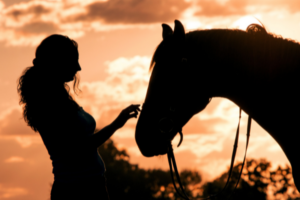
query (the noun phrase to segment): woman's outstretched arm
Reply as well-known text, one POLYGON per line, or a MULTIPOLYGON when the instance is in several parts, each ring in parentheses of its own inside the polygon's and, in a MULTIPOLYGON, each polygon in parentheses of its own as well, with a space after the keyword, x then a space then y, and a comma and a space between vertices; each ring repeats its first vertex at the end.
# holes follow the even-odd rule
POLYGON ((100 146, 106 141, 114 134, 116 130, 124 126, 124 125, 130 118, 137 117, 139 110, 140 112, 139 106, 141 105, 130 105, 122 111, 119 115, 113 122, 102 129, 88 138, 87 145, 92 148, 96 148, 100 146))

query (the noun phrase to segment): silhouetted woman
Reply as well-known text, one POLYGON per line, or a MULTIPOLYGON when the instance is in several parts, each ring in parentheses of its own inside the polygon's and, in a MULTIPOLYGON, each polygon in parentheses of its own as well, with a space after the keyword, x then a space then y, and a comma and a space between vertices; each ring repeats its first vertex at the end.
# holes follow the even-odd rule
POLYGON ((33 66, 25 69, 19 80, 18 88, 18 92, 20 96, 20 104, 23 104, 23 116, 25 121, 35 132, 39 132, 50 156, 53 167, 54 181, 51 192, 51 200, 85 199, 86 200, 109 199, 106 187, 105 176, 105 166, 100 156, 97 151, 97 148, 110 138, 117 129, 122 127, 128 119, 137 116, 139 110, 138 105, 132 105, 124 109, 112 123, 98 132, 94 134, 96 124, 94 118, 82 109, 76 102, 69 93, 70 88, 66 83, 75 79, 73 87, 75 94, 78 87, 78 83, 77 71, 81 70, 78 60, 79 56, 77 43, 65 36, 59 35, 51 35, 42 41, 36 50, 36 57, 33 61, 33 66))

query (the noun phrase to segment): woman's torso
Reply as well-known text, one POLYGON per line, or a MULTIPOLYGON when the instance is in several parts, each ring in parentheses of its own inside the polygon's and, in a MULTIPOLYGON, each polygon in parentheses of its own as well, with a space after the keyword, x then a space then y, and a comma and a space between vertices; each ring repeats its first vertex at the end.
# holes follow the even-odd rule
POLYGON ((48 123, 51 128, 46 127, 40 130, 40 134, 47 149, 52 161, 54 178, 56 181, 65 182, 75 182, 73 181, 84 179, 95 176, 103 175, 105 171, 105 166, 103 161, 96 148, 87 148, 84 142, 87 138, 93 136, 96 125, 94 118, 80 107, 80 109, 70 117, 63 117, 58 111, 56 116, 51 116, 48 123))

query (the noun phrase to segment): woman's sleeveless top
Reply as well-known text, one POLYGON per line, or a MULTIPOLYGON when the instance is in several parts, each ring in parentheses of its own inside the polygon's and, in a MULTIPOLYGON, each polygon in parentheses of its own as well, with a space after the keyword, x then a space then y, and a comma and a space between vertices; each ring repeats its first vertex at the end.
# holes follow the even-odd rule
POLYGON ((105 166, 103 161, 96 148, 87 148, 79 142, 84 140, 94 134, 94 131, 96 127, 96 123, 94 119, 91 115, 84 111, 81 106, 80 109, 77 113, 76 119, 72 125, 72 130, 77 130, 76 133, 71 131, 67 133, 67 137, 61 137, 63 141, 59 141, 59 137, 56 137, 56 139, 51 138, 51 133, 41 134, 44 143, 47 149, 49 154, 52 161, 53 168, 53 172, 55 181, 64 182, 73 182, 83 180, 97 176, 103 176, 105 172, 105 166))

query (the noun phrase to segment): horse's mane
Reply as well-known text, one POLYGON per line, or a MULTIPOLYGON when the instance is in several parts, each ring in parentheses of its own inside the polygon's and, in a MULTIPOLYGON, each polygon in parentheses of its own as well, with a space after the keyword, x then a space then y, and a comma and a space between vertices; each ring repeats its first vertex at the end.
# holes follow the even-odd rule
MULTIPOLYGON (((225 59, 239 59, 238 61, 243 63, 248 62, 249 64, 255 65, 251 68, 260 67, 260 70, 265 70, 267 74, 270 70, 276 74, 281 73, 281 68, 287 65, 294 69, 299 66, 300 44, 292 39, 285 39, 278 35, 268 33, 264 27, 257 24, 252 24, 248 26, 246 31, 235 29, 222 29, 200 30, 192 31, 186 34, 186 42, 195 49, 204 46, 214 48, 214 51, 210 51, 210 53, 218 51, 218 55, 223 57, 225 59), (240 57, 242 51, 246 53, 240 57), (235 56, 229 56, 229 54, 235 54, 235 56), (262 65, 267 66, 262 69, 261 68, 262 65), (229 58, 234 57, 236 58, 229 58)), ((153 68, 159 55, 163 54, 162 49, 163 40, 158 46, 153 55, 150 65, 150 72, 153 68)))

